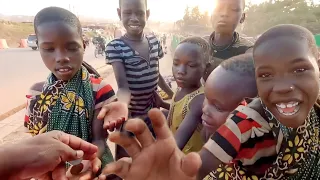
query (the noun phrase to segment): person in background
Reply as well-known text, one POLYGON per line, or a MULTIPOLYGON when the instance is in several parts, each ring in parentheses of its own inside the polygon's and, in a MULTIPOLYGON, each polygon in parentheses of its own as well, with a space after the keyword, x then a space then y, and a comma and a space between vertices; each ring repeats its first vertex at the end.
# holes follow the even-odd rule
MULTIPOLYGON (((129 109, 130 117, 138 117, 144 119, 146 123, 152 129, 151 123, 147 116, 148 111, 153 108, 161 108, 169 109, 170 105, 162 100, 156 92, 158 85, 172 98, 173 93, 172 91, 165 82, 159 71, 159 61, 164 55, 160 41, 153 35, 144 36, 144 31, 146 22, 149 17, 150 12, 147 8, 147 0, 119 0, 119 4, 118 13, 119 17, 122 22, 126 32, 122 37, 115 39, 108 44, 106 48, 106 58, 108 63, 112 65, 117 83, 119 88, 117 94, 117 95, 122 102, 126 103, 129 109)), ((127 154, 119 147, 119 152, 116 159, 126 155, 121 155, 120 150, 123 154, 127 154)))
POLYGON ((211 21, 213 26, 214 32, 209 36, 204 37, 209 43, 211 47, 211 56, 210 61, 208 65, 203 79, 205 82, 212 71, 215 67, 210 65, 217 61, 225 60, 238 55, 250 52, 253 45, 253 43, 241 37, 238 32, 235 31, 238 25, 244 23, 246 15, 244 12, 245 6, 245 0, 214 0, 216 3, 212 16, 211 21))
POLYGON ((202 128, 202 123, 201 119, 202 113, 202 106, 204 99, 204 88, 201 84, 200 79, 202 78, 206 64, 209 59, 209 54, 210 48, 206 40, 200 37, 190 37, 183 40, 177 47, 173 57, 172 71, 176 82, 177 82, 178 88, 174 96, 168 116, 168 123, 171 130, 175 136, 178 146, 185 153, 195 152, 200 151, 204 143, 201 138, 200 132, 202 128))

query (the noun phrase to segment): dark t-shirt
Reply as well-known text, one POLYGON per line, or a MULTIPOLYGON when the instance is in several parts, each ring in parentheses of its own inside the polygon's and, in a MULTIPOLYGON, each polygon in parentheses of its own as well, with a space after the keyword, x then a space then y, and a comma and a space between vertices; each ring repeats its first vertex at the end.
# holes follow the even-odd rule
POLYGON ((213 44, 214 33, 213 33, 209 36, 205 36, 204 39, 206 39, 209 43, 211 47, 211 56, 209 62, 209 64, 207 65, 204 77, 204 80, 206 80, 212 71, 224 60, 231 58, 231 57, 246 53, 247 50, 253 47, 253 42, 250 41, 244 38, 239 36, 239 35, 236 31, 234 34, 233 43, 229 46, 221 48, 221 49, 213 44))

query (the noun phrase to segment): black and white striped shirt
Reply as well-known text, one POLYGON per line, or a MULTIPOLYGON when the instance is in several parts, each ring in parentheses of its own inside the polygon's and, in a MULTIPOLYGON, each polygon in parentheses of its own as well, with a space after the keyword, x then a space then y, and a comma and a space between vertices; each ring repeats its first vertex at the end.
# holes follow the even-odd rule
POLYGON ((126 75, 129 86, 131 93, 131 100, 129 108, 130 113, 132 117, 134 117, 142 115, 146 115, 150 109, 155 107, 155 100, 154 93, 157 88, 159 79, 159 60, 164 56, 163 52, 162 47, 158 39, 153 35, 146 36, 149 43, 149 48, 150 60, 148 61, 141 57, 138 52, 133 49, 125 42, 121 39, 115 39, 108 44, 106 48, 106 58, 109 64, 116 62, 122 62, 124 65, 126 71, 126 75))

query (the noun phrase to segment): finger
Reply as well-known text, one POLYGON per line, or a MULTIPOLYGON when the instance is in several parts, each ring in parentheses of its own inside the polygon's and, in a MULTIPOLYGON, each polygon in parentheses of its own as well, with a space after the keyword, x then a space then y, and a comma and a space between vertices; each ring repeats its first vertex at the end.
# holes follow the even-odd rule
POLYGON ((110 126, 110 122, 106 121, 108 122, 104 122, 103 127, 103 129, 108 130, 109 130, 110 126))
POLYGON ((198 153, 193 153, 195 152, 191 153, 190 153, 183 158, 182 160, 181 167, 182 170, 187 176, 192 177, 196 176, 197 175, 201 165, 202 164, 201 159, 198 153))
POLYGON ((123 179, 125 179, 129 171, 130 167, 132 163, 132 159, 130 158, 123 158, 115 162, 109 164, 105 166, 105 167, 102 171, 102 175, 99 176, 99 179, 106 179, 109 174, 109 178, 111 174, 116 175, 123 179))
POLYGON ((52 175, 52 179, 55 180, 68 180, 66 176, 66 168, 65 163, 61 163, 53 170, 52 175))
POLYGON ((107 106, 103 106, 100 111, 97 117, 99 120, 103 120, 106 115, 110 110, 110 108, 106 105, 107 106))
POLYGON ((158 139, 160 140, 161 139, 173 138, 172 134, 167 124, 166 119, 162 112, 158 109, 151 109, 148 113, 148 115, 151 120, 153 128, 157 138, 158 139))
POLYGON ((99 158, 95 158, 92 162, 92 169, 94 174, 95 172, 95 174, 100 170, 102 163, 100 159, 99 158))
POLYGON ((115 132, 111 134, 109 138, 110 141, 115 143, 121 146, 125 149, 129 156, 134 158, 135 157, 141 152, 141 147, 138 142, 134 137, 129 137, 127 133, 115 132))
POLYGON ((124 128, 128 131, 129 131, 135 134, 135 135, 142 147, 142 148, 150 146, 155 140, 154 139, 149 129, 146 124, 146 123, 139 119, 132 119, 126 123, 124 128))
POLYGON ((110 131, 114 131, 116 125, 114 124, 117 124, 113 121, 111 122, 110 123, 109 127, 110 131))
POLYGON ((85 172, 84 172, 79 175, 81 177, 77 180, 89 180, 93 179, 93 175, 91 171, 87 171, 85 172))
MULTIPOLYGON (((58 131, 55 132, 57 133, 56 138, 59 140, 70 148, 69 150, 69 152, 71 148, 77 150, 81 150, 81 151, 76 151, 74 151, 78 153, 73 154, 77 157, 78 156, 77 160, 78 159, 81 158, 81 152, 82 151, 82 152, 83 159, 92 159, 96 154, 98 150, 97 146, 94 145, 79 138, 75 136, 71 135, 58 131)), ((76 159, 72 159, 70 160, 74 160, 76 159)))

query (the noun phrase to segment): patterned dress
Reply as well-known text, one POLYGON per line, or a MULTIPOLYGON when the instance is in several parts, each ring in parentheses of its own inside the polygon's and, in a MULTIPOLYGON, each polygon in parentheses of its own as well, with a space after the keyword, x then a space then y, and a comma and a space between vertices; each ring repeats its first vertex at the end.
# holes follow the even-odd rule
MULTIPOLYGON (((48 78, 43 87, 42 92, 30 91, 34 94, 27 95, 28 101, 27 112, 25 118, 25 125, 33 136, 54 130, 59 130, 79 137, 89 142, 92 142, 92 123, 94 116, 94 111, 101 108, 103 104, 111 102, 115 100, 115 94, 111 86, 100 78, 97 78, 89 74, 85 67, 82 67, 74 77, 67 82, 58 80, 51 74, 48 78)), ((113 158, 110 149, 107 147, 101 160, 103 165, 113 161, 113 158)))
POLYGON ((303 125, 295 129, 286 127, 280 123, 262 103, 261 104, 268 119, 264 119, 258 112, 248 107, 240 106, 230 115, 227 121, 209 141, 204 147, 223 162, 204 179, 209 180, 215 179, 254 180, 281 179, 286 180, 309 180, 320 179, 320 168, 319 164, 320 160, 319 147, 319 121, 320 109, 318 103, 312 108, 308 117, 303 125))

